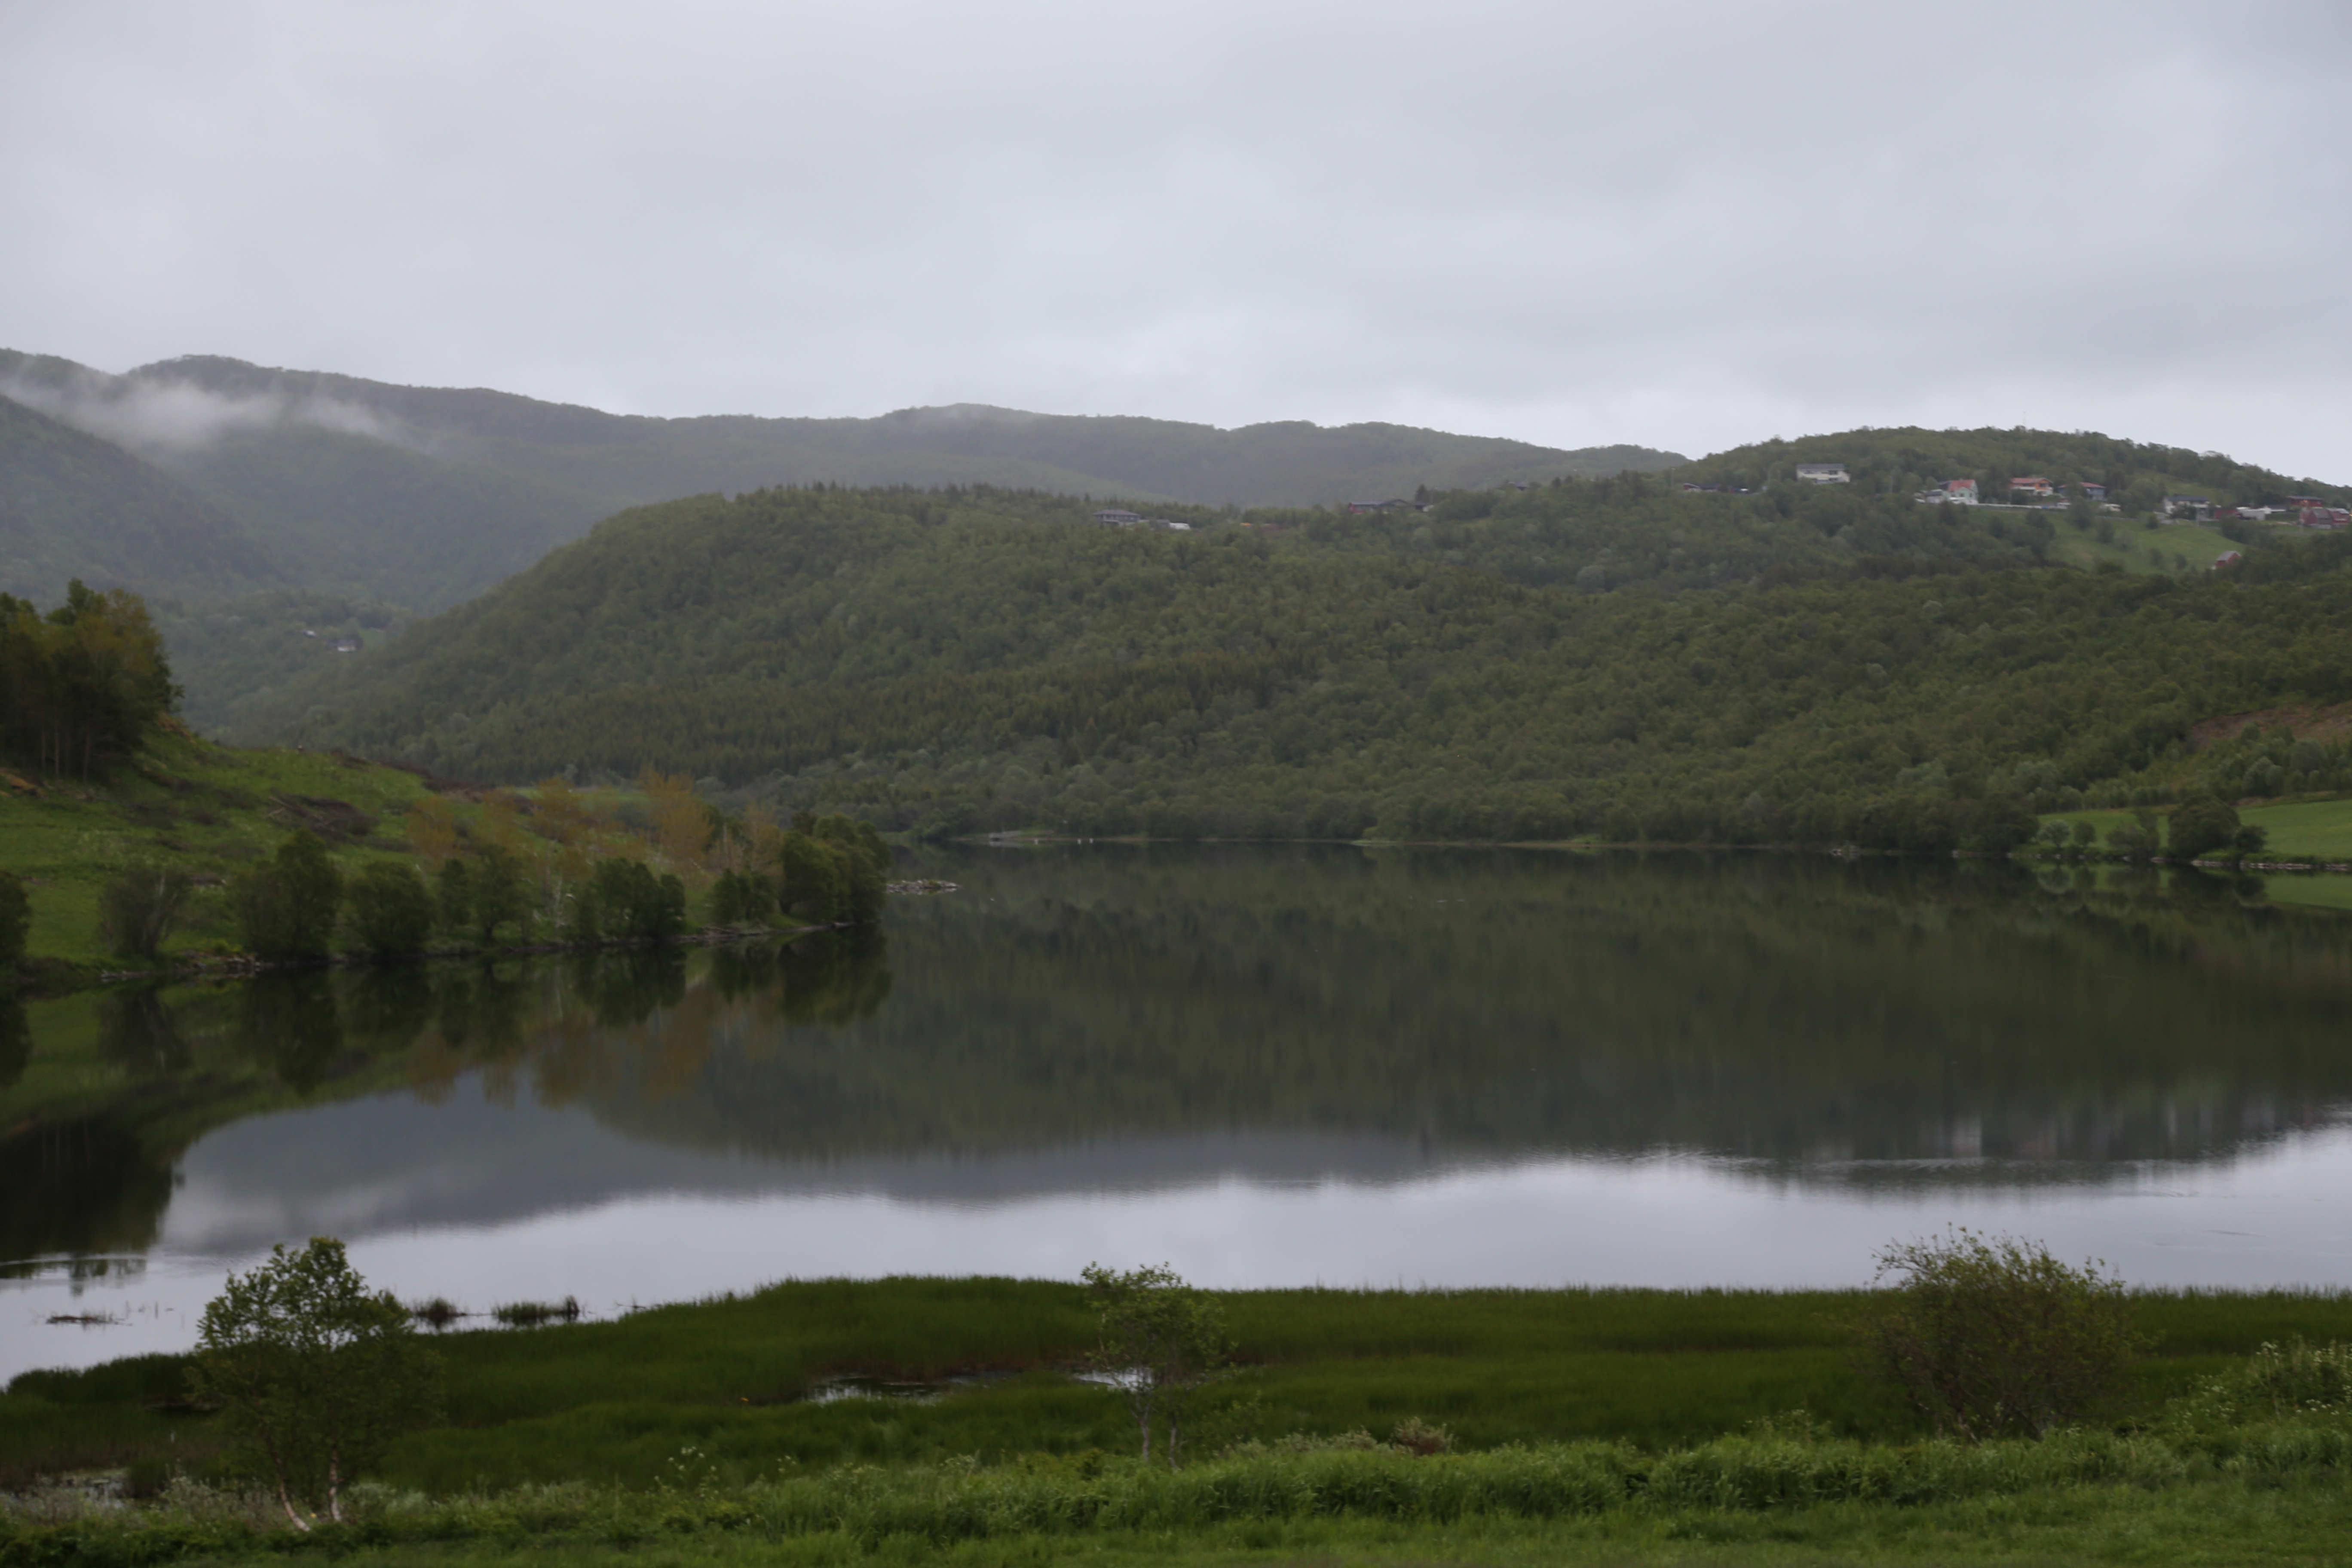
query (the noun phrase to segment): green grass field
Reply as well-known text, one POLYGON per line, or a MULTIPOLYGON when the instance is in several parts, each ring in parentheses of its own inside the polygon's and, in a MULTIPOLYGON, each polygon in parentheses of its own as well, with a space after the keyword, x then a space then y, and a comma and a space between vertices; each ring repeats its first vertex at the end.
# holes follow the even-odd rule
POLYGON ((362 1522, 298 1537, 263 1500, 196 1487, 146 1510, 98 1510, 29 1483, 61 1468, 168 1459, 201 1475, 210 1449, 202 1415, 169 1406, 180 1373, 172 1357, 19 1377, 0 1399, 0 1480, 29 1500, 0 1510, 0 1563, 150 1563, 191 1557, 233 1562, 313 1551, 370 1564, 853 1563, 1323 1562, 1410 1563, 2318 1562, 2352 1535, 2352 1424, 2340 1410, 2282 1416, 2231 1402, 2170 1403, 2267 1342, 2352 1338, 2352 1294, 2153 1293, 2136 1298, 2139 1327, 2159 1339, 2121 1423, 2027 1443, 1937 1441, 1862 1373, 1850 1350, 1856 1293, 1614 1290, 1221 1292, 1244 1366, 1193 1436, 1181 1470, 1139 1466, 1121 1395, 1066 1375, 1094 1326, 1077 1287, 1037 1280, 817 1281, 565 1328, 447 1335, 450 1425, 404 1439, 362 1500, 362 1522), (846 1373, 930 1379, 982 1373, 933 1399, 807 1400, 814 1381, 846 1373), (1422 1458, 1378 1441, 1409 1415, 1452 1428, 1454 1452, 1422 1458))
POLYGON ((2352 798, 2246 807, 2240 810, 2241 822, 2263 827, 2269 836, 2265 854, 2275 852, 2339 863, 2352 863, 2352 798))
POLYGON ((2194 523, 2168 524, 2148 530, 2141 522, 2117 517, 2107 520, 2115 523, 2113 541, 2102 544, 2092 531, 2077 531, 2063 513, 2051 513, 2058 531, 2047 552, 2053 560, 2085 570, 2111 563, 2133 573, 2206 572, 2219 555, 2242 547, 2214 528, 2194 523))
MULTIPOLYGON (((2242 823, 2263 827, 2268 836, 2263 857, 2288 857, 2352 864, 2352 798, 2243 806, 2238 809, 2242 823)), ((2043 823, 2088 821, 2098 833, 2103 845, 2109 831, 2133 823, 2133 812, 2120 809, 2053 813, 2039 818, 2043 823)))
POLYGON ((237 751, 183 737, 160 736, 137 763, 100 784, 54 783, 35 798, 13 788, 0 789, 0 864, 25 879, 34 916, 26 951, 36 958, 85 965, 107 964, 98 933, 99 890, 125 868, 139 861, 168 862, 189 869, 201 884, 167 952, 205 949, 232 941, 226 905, 215 890, 219 881, 267 856, 299 823, 303 802, 342 802, 373 821, 372 828, 335 846, 334 856, 347 869, 382 855, 404 855, 400 818, 425 792, 414 773, 322 754, 286 751, 237 751))
MULTIPOLYGON (((1993 1455, 1975 1483, 1861 1498, 1838 1496, 1838 1473, 1855 1479, 1852 1450, 1730 1444, 1666 1465, 1605 1477, 1633 1489, 1615 1497, 1577 1485, 1608 1462, 1592 1452, 1527 1453, 1517 1461, 1335 1455, 1319 1462, 1236 1462, 1201 1467, 1178 1478, 1111 1472, 1087 1483, 1013 1471, 773 1483, 735 1493, 631 1498, 578 1489, 422 1507, 386 1498, 360 1523, 308 1536, 190 1510, 158 1521, 89 1515, 0 1531, 0 1561, 130 1566, 184 1559, 228 1563, 310 1558, 394 1568, 520 1563, 592 1565, 877 1564, 1654 1564, 2073 1563, 2298 1564, 2340 1563, 2352 1522, 2352 1491, 2328 1464, 2252 1466, 2231 1475, 2156 1445, 2069 1479, 2063 1461, 2090 1457, 2063 1442, 2045 1456, 1993 1455)), ((1931 1475, 1949 1451, 1910 1468, 1931 1475)))
MULTIPOLYGON (((521 1332, 487 1330, 446 1335, 450 1424, 404 1440, 386 1471, 391 1483, 435 1495, 583 1479, 638 1489, 656 1486, 681 1448, 698 1448, 718 1481, 738 1487, 772 1471, 783 1455, 807 1466, 932 1464, 975 1452, 992 1464, 1017 1455, 1126 1451, 1134 1434, 1118 1394, 1067 1376, 1094 1331, 1078 1287, 1045 1281, 896 1279, 784 1284, 751 1296, 646 1310, 621 1320, 521 1332), (982 1373, 936 1399, 803 1399, 814 1381, 843 1373, 931 1380, 982 1373)), ((1628 1290, 1280 1291, 1221 1294, 1243 1365, 1203 1422, 1202 1447, 1299 1433, 1387 1432, 1410 1416, 1447 1426, 1468 1450, 1582 1440, 1624 1441, 1648 1451, 1709 1439, 1801 1407, 1830 1430, 1871 1442, 1911 1439, 1916 1420, 1856 1368, 1851 1352, 1854 1293, 1628 1290)), ((77 1373, 27 1373, 0 1396, 0 1479, 205 1450, 203 1418, 167 1408, 184 1378, 177 1358, 152 1356, 77 1373)), ((2138 1312, 2159 1348, 2142 1368, 2137 1399, 2148 1409, 2267 1341, 2352 1339, 2352 1296, 2284 1293, 2147 1295, 2138 1312)))

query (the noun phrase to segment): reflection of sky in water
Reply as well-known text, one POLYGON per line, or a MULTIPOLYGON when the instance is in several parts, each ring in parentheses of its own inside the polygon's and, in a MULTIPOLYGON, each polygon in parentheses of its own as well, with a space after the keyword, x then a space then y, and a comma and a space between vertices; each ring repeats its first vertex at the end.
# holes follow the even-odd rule
POLYGON ((982 1273, 1071 1278, 1087 1262, 1169 1261, 1190 1279, 1212 1285, 1855 1285, 1868 1279, 1871 1254, 1889 1240, 1956 1223, 2039 1237, 2070 1259, 2096 1255, 2146 1285, 2352 1284, 2352 1126, 2340 1112, 2306 1128, 2246 1141, 2227 1159, 2092 1163, 1953 1161, 1763 1163, 1680 1155, 1464 1160, 1379 1135, 1216 1134, 1145 1138, 1004 1154, 789 1163, 633 1141, 581 1110, 490 1104, 470 1084, 439 1108, 398 1094, 248 1121, 211 1134, 186 1154, 160 1241, 139 1267, 76 1280, 64 1267, 0 1284, 0 1373, 184 1346, 226 1269, 247 1266, 274 1240, 337 1233, 371 1281, 412 1299, 444 1294, 466 1308, 574 1295, 597 1313, 797 1277, 982 1273), (106 1329, 50 1326, 44 1319, 70 1311, 121 1318, 106 1329))

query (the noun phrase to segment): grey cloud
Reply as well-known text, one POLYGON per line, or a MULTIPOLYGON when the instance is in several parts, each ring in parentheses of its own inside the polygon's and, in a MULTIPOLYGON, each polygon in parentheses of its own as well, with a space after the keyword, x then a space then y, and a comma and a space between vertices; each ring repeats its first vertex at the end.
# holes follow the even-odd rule
POLYGON ((431 384, 484 384, 637 413, 855 414, 953 401, 1208 420, 1395 418, 1571 446, 1621 438, 1691 450, 1858 423, 2044 423, 2234 450, 2294 471, 2352 474, 2352 315, 2337 280, 2352 147, 2333 127, 2352 30, 2341 4, 1789 5, 1261 4, 636 7, 427 0, 393 9, 227 0, 202 10, 132 2, 108 7, 14 8, 0 26, 0 201, 35 239, 0 252, 0 342, 112 364, 193 351, 431 384))
POLYGON ((237 433, 294 423, 394 441, 404 440, 403 431, 373 410, 338 399, 271 391, 245 396, 222 394, 169 377, 167 365, 155 374, 129 377, 82 374, 36 376, 22 374, 0 379, 0 394, 134 451, 189 451, 237 433))

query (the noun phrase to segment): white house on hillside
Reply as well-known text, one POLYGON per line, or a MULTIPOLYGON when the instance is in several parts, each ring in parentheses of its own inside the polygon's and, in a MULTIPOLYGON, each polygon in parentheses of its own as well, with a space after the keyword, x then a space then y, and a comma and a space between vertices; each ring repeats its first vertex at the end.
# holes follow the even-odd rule
POLYGON ((1799 479, 1819 484, 1850 482, 1850 476, 1843 463, 1803 463, 1796 466, 1795 476, 1799 479))

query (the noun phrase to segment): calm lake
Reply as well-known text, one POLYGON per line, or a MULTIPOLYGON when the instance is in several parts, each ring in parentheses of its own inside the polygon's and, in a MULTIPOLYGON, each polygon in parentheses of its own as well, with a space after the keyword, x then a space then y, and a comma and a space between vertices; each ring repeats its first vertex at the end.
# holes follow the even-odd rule
POLYGON ((982 1272, 1072 1278, 1086 1263, 1168 1262, 1197 1283, 1857 1285, 1883 1245, 1957 1223, 2036 1237, 2147 1284, 2352 1284, 2352 915, 2273 905, 2257 886, 2206 875, 1783 857, 1118 846, 924 851, 906 869, 954 879, 961 891, 897 900, 879 936, 794 947, 364 971, 33 1002, 0 1018, 0 1373, 191 1344, 203 1303, 276 1242, 337 1235, 373 1284, 473 1310, 573 1297, 591 1315, 803 1276, 982 1272))

